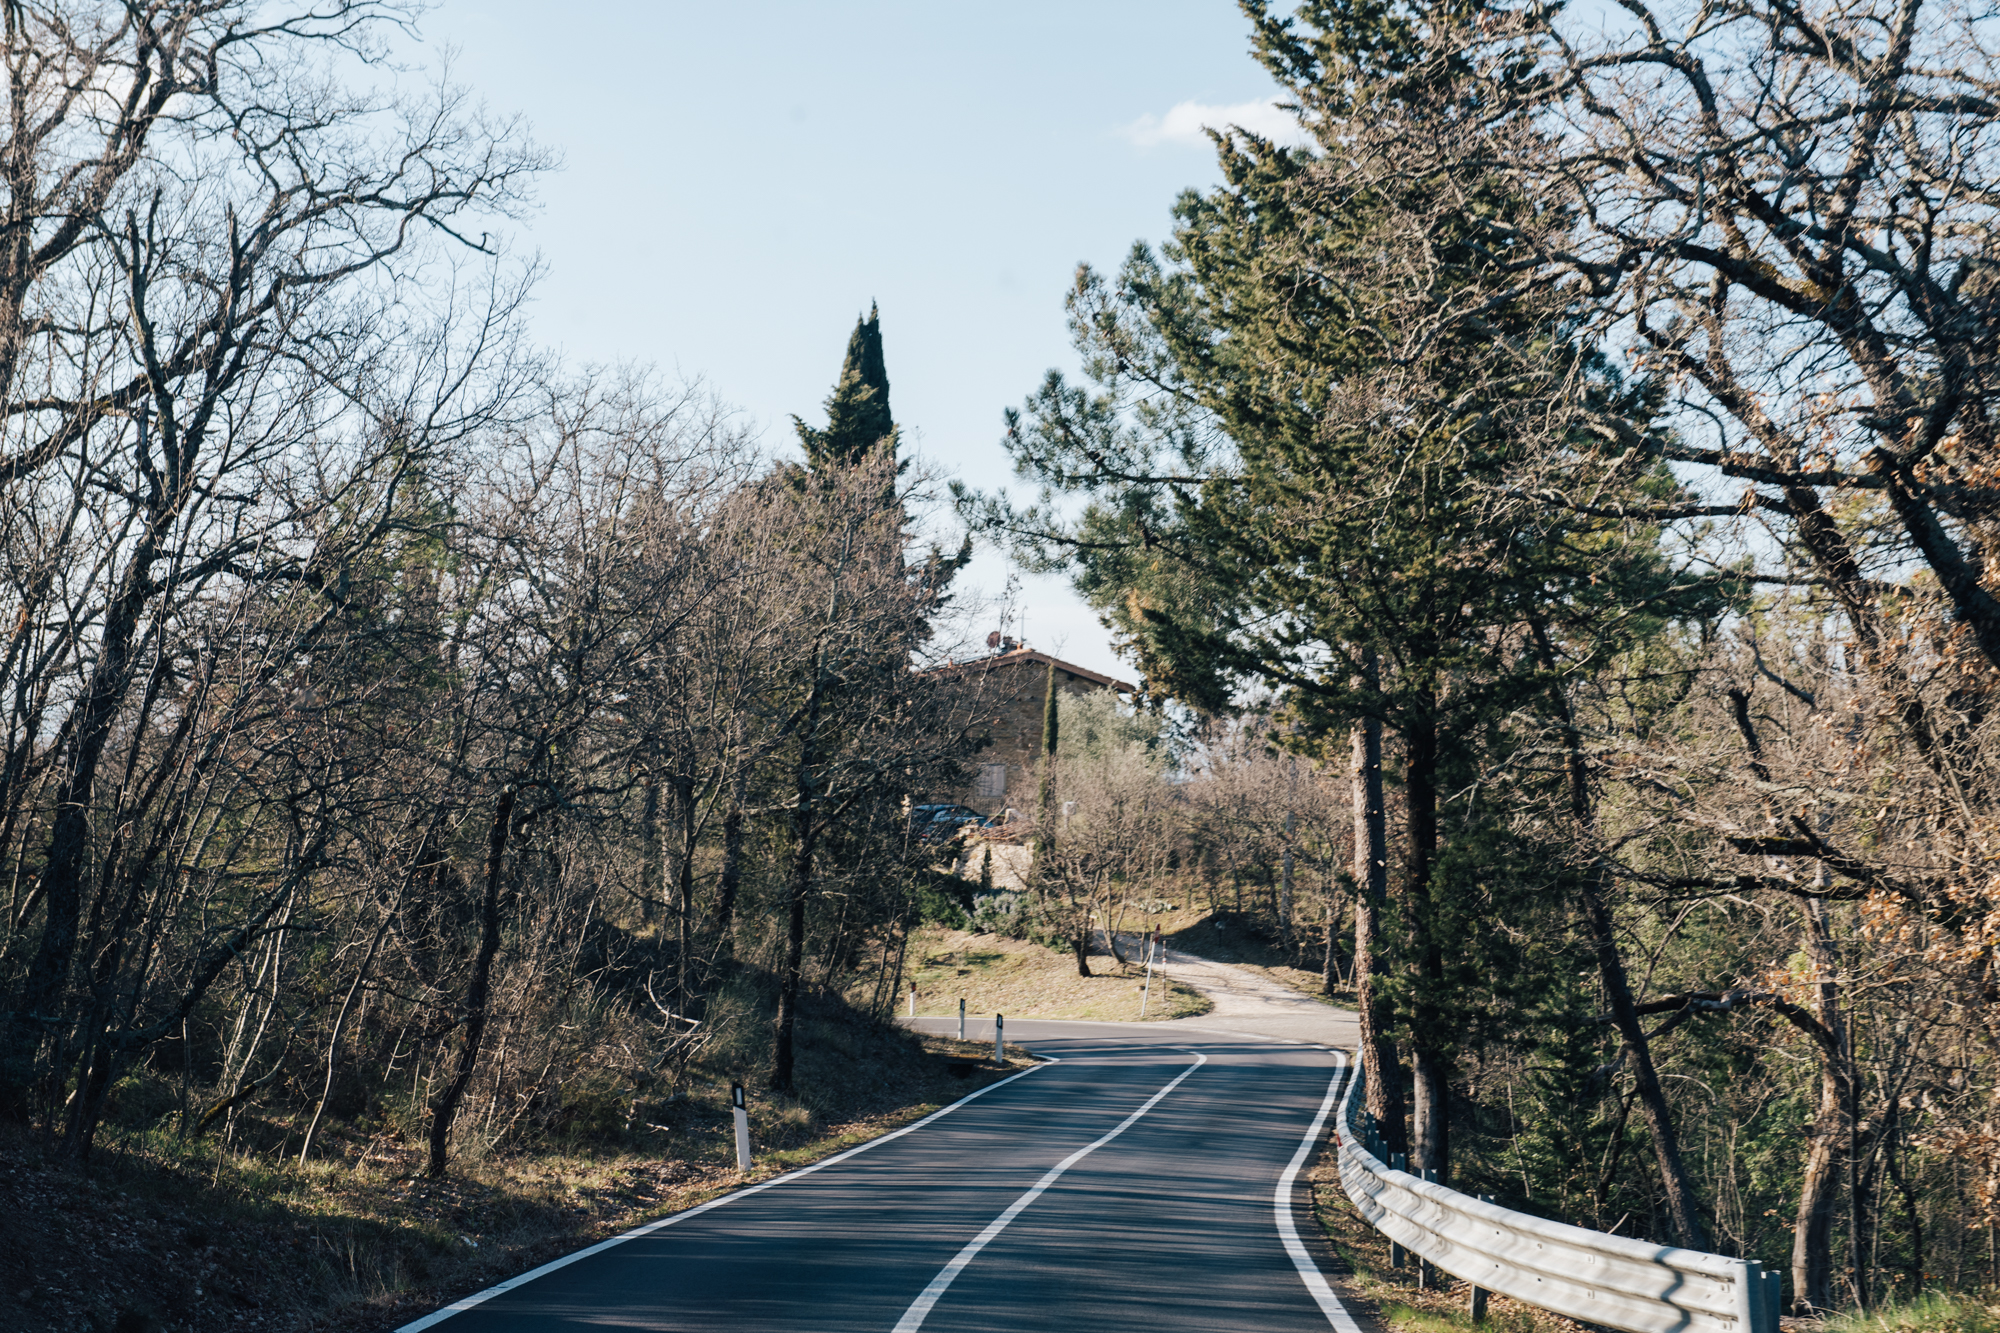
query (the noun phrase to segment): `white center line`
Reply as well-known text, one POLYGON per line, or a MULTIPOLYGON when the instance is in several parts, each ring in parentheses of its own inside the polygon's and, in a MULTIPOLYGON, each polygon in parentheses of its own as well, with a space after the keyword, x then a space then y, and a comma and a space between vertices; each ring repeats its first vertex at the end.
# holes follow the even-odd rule
POLYGON ((1116 1138, 1151 1109, 1207 1060, 1205 1055, 1194 1053, 1194 1063, 1168 1083, 1109 1132, 1063 1159, 989 1224, 942 1269, 906 1311, 894 1328, 893 1333, 912 1333, 921 1328, 930 1311, 964 1268, 1028 1206, 1076 1163, 1100 1147, 1116 1138))

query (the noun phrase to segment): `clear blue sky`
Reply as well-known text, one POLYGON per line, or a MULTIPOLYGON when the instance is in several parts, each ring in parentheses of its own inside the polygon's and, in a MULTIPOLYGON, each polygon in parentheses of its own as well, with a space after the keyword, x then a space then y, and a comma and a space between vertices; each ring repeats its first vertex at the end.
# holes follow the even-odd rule
MULTIPOLYGON (((1072 365, 1061 302, 1077 262, 1114 267, 1134 240, 1160 238, 1179 189, 1215 183, 1213 155, 1185 104, 1234 109, 1269 98, 1273 87, 1249 55, 1245 21, 1230 0, 1018 0, 1006 5, 931 3, 528 3, 524 0, 443 0, 420 28, 431 49, 456 48, 452 72, 496 113, 520 112, 566 165, 541 187, 542 208, 515 244, 542 253, 549 270, 532 313, 536 337, 577 361, 648 363, 703 380, 762 427, 767 447, 789 447, 791 412, 818 421, 856 315, 880 302, 894 413, 921 456, 980 488, 1011 481, 999 440, 1001 410, 1029 393, 1047 367, 1072 365)), ((1059 579, 1028 584, 1028 638, 1081 664, 1125 674, 1096 621, 1059 579)), ((997 598, 1008 569, 990 550, 967 572, 967 583, 997 598)))

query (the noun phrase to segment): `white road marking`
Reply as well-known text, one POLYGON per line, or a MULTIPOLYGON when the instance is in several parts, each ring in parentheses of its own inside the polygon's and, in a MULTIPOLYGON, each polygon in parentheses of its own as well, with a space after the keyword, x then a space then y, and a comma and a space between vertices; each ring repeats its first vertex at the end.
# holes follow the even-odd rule
POLYGON ((1039 1181, 990 1223, 944 1267, 917 1298, 894 1327, 893 1333, 913 1333, 921 1327, 932 1308, 959 1275, 988 1243, 1000 1234, 1012 1221, 1071 1167, 1097 1149, 1116 1138, 1151 1109, 1207 1060, 1205 1055, 1192 1051, 1195 1061, 1105 1135, 1069 1155, 1044 1174, 1039 1181))
POLYGON ((1278 1229, 1285 1248, 1308 1290, 1333 1328, 1340 1333, 1361 1333, 1359 1326, 1331 1289, 1302 1243, 1292 1218, 1292 1191, 1298 1172, 1314 1149, 1320 1132, 1335 1103, 1347 1065, 1345 1054, 1335 1050, 1336 1071, 1324 1099, 1291 1162, 1281 1176, 1275 1192, 1275 1214, 1278 1229))
POLYGON ((911 1124, 813 1164, 654 1221, 558 1259, 479 1292, 398 1328, 394 1333, 421 1333, 455 1314, 460 1313, 571 1264, 632 1240, 682 1222, 705 1212, 814 1173, 917 1130, 979 1098, 1047 1065, 1061 1062, 1054 1057, 1042 1056, 1039 1064, 980 1089, 911 1124))

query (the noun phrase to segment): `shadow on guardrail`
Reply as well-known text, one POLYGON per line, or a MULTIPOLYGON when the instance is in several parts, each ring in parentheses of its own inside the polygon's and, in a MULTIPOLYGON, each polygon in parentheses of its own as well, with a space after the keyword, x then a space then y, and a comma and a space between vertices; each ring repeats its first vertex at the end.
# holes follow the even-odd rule
POLYGON ((1762 1271, 1761 1263, 1637 1241, 1526 1215, 1460 1193, 1387 1164, 1381 1142, 1358 1109, 1363 1072, 1356 1065, 1337 1117, 1340 1176, 1347 1195, 1365 1219, 1396 1244, 1467 1282, 1568 1317, 1632 1333, 1779 1333, 1781 1275, 1762 1271))

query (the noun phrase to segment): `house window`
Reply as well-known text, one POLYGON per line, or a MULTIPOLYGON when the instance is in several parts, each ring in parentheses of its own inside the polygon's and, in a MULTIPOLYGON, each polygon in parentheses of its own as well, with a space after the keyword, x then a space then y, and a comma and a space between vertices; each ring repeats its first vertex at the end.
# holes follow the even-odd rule
POLYGON ((1003 763, 982 764, 978 771, 975 787, 975 795, 984 798, 997 798, 1005 795, 1006 785, 1007 765, 1003 763))

